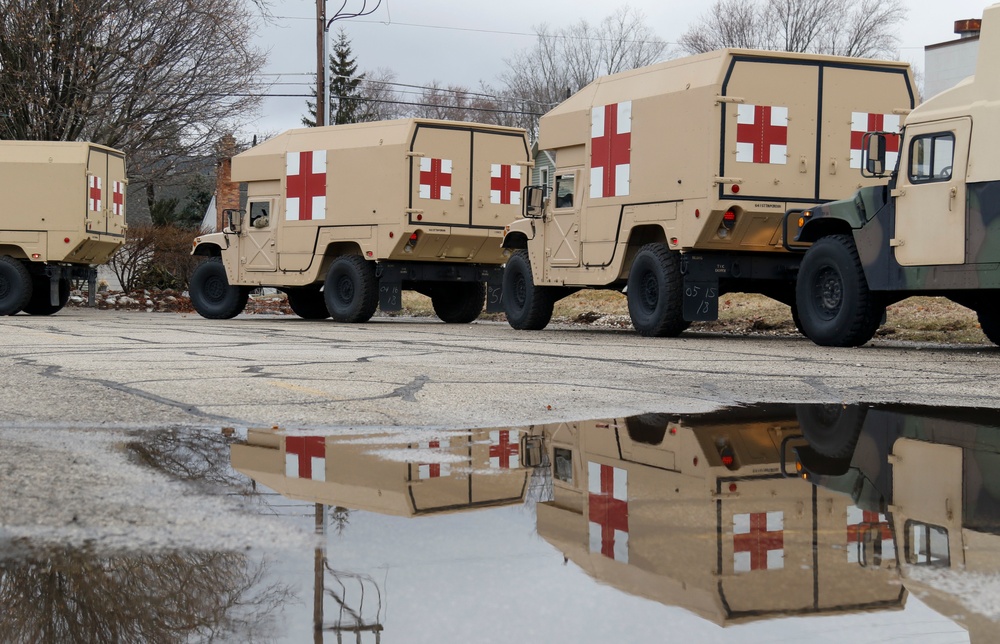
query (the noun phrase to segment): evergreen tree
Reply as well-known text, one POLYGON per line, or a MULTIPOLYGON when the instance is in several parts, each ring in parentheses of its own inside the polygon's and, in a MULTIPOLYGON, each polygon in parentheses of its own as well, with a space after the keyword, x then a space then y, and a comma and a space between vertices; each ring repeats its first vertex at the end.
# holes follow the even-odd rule
MULTIPOLYGON (((361 105, 364 99, 359 88, 365 76, 357 73, 357 64, 352 52, 350 42, 345 31, 341 28, 328 61, 330 69, 329 113, 328 124, 342 124, 360 122, 362 114, 361 105)), ((311 127, 316 126, 316 102, 307 100, 308 116, 302 117, 302 124, 311 127)), ((316 94, 315 88, 312 93, 316 94)))

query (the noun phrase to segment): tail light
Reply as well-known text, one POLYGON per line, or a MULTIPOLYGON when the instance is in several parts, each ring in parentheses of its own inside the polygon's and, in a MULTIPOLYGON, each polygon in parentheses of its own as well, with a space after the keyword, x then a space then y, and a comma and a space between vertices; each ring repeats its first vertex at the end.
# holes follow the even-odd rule
POLYGON ((411 253, 413 250, 419 238, 419 232, 413 232, 410 236, 405 245, 403 249, 404 253, 411 253))
POLYGON ((727 441, 718 445, 718 448, 721 462, 728 470, 735 470, 739 468, 739 464, 736 458, 735 452, 731 445, 727 441))
POLYGON ((723 214, 722 224, 726 229, 731 230, 735 227, 737 216, 735 209, 731 208, 723 214))

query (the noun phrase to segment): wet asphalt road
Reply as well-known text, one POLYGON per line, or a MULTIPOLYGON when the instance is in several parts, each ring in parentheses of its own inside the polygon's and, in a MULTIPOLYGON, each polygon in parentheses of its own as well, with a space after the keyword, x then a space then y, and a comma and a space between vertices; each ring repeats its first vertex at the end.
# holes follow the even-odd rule
POLYGON ((991 346, 946 346, 879 341, 859 349, 821 349, 804 338, 729 336, 687 333, 675 339, 646 339, 629 330, 553 326, 542 332, 520 332, 496 321, 450 326, 431 319, 379 318, 356 326, 278 316, 244 316, 228 321, 210 321, 193 314, 138 313, 69 309, 50 317, 3 317, 0 350, 5 367, 0 374, 0 426, 280 426, 284 428, 324 426, 426 426, 466 428, 617 416, 645 412, 694 412, 736 403, 767 402, 906 402, 1000 408, 1000 350, 991 346))

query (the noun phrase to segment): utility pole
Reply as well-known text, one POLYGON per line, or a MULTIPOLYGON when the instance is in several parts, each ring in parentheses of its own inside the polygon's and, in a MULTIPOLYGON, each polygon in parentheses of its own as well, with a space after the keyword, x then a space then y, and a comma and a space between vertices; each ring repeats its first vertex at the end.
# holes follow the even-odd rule
POLYGON ((326 125, 328 110, 326 103, 327 90, 326 83, 326 70, 328 66, 326 58, 326 39, 327 29, 325 0, 316 0, 317 20, 317 70, 316 81, 317 85, 316 98, 316 126, 322 126, 326 125))

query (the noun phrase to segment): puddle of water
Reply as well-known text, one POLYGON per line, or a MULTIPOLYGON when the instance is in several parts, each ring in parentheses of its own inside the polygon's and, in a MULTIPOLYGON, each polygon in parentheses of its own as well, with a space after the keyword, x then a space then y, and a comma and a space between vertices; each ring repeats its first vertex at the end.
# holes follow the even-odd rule
POLYGON ((627 418, 447 432, 431 430, 303 432, 262 429, 231 437, 177 431, 138 436, 128 444, 134 460, 287 527, 287 543, 279 531, 266 532, 249 550, 195 549, 102 553, 100 539, 87 547, 56 547, 18 538, 0 565, 0 640, 37 641, 85 627, 83 639, 192 639, 312 641, 317 626, 329 641, 387 641, 662 640, 665 623, 677 640, 738 641, 801 637, 822 641, 908 639, 952 642, 970 632, 973 641, 991 641, 1000 610, 1000 414, 995 410, 925 408, 885 405, 756 405, 703 414, 652 414, 627 418), (303 546, 302 533, 317 532, 316 544, 303 546))

